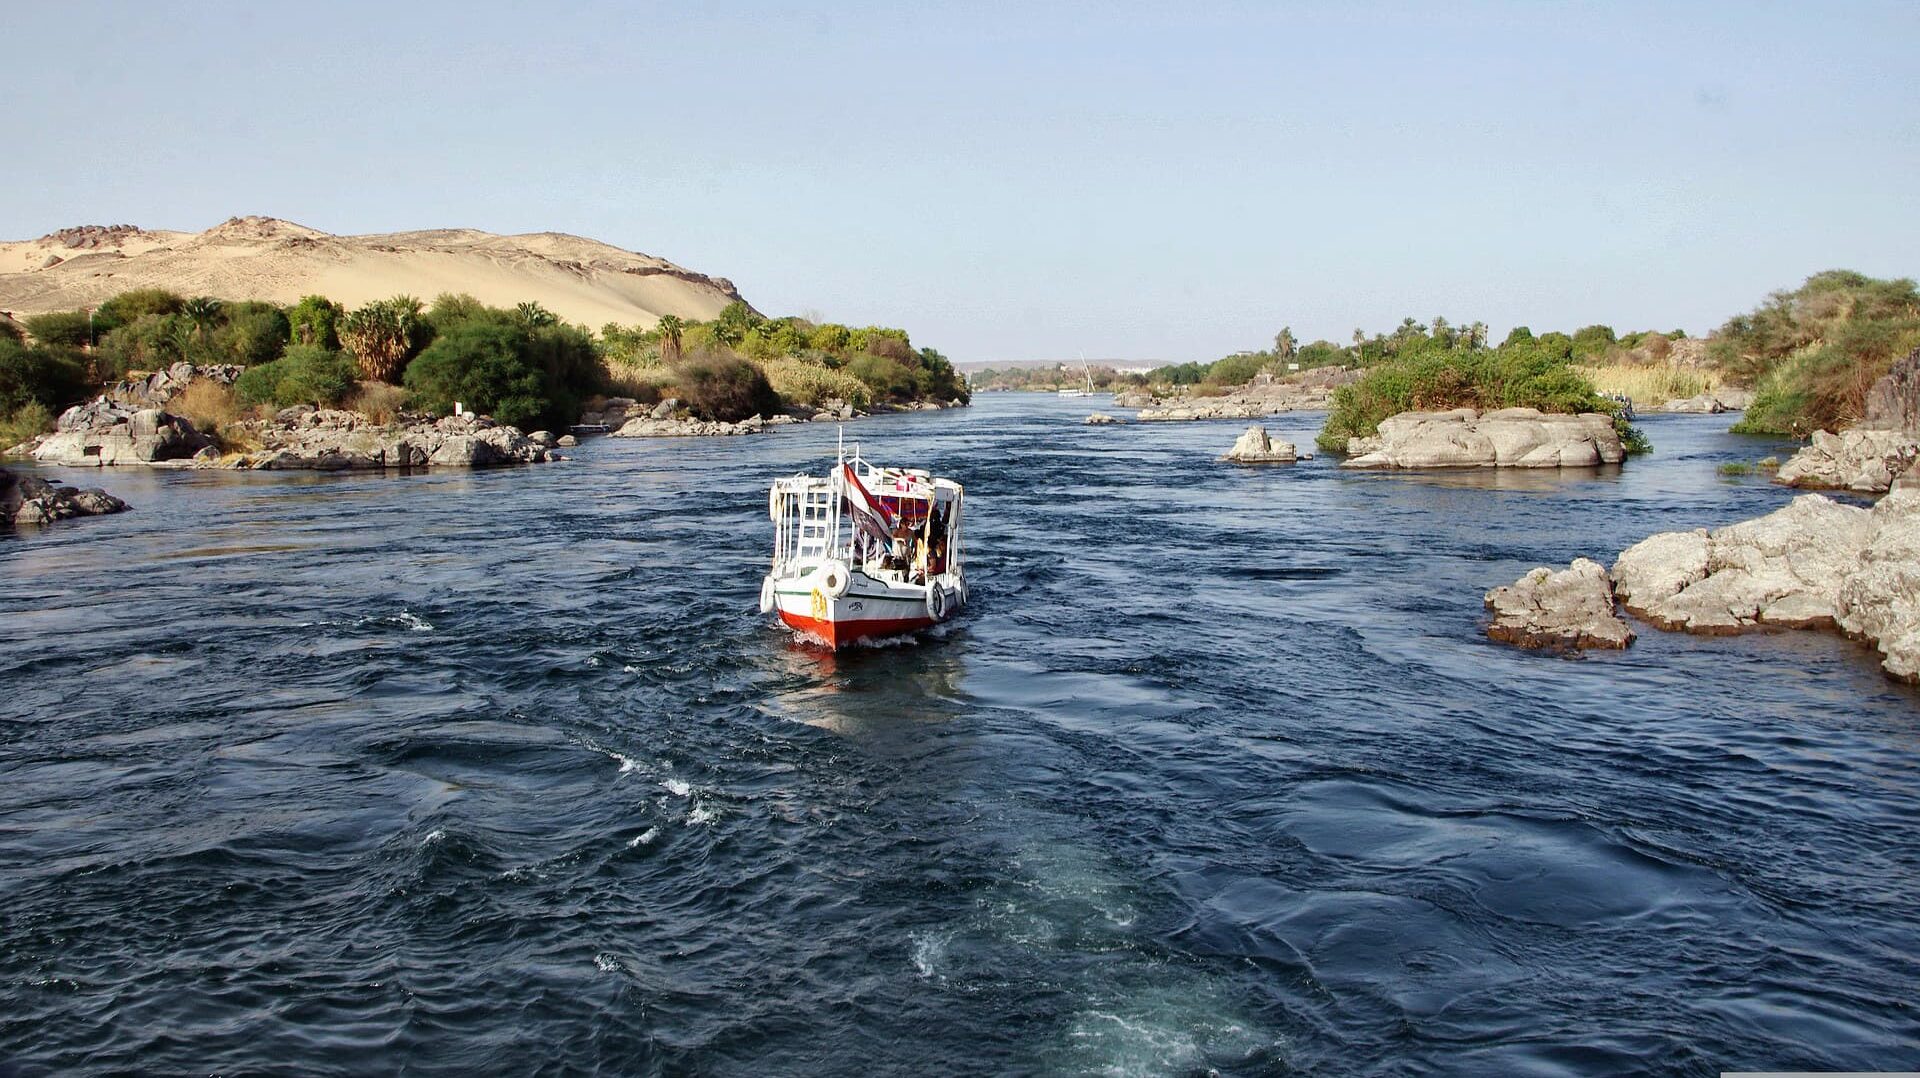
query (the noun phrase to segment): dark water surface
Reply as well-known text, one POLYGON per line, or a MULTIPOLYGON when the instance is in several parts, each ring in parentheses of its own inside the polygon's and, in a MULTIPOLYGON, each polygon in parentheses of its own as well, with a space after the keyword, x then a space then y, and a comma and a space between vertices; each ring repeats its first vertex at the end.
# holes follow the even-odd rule
MULTIPOLYGON (((973 606, 932 641, 828 658, 755 614, 773 475, 825 468, 834 430, 823 424, 750 439, 594 442, 547 468, 405 476, 74 472, 133 501, 136 512, 0 538, 0 1071, 397 1072, 1282 1074, 1593 1074, 1920 1067, 1920 695, 1885 680, 1865 650, 1823 633, 1698 640, 1647 629, 1629 652, 1558 660, 1486 642, 1480 594, 1538 564, 1613 553, 1654 531, 1728 523, 1784 503, 1788 492, 1713 470, 1772 448, 1724 433, 1725 416, 1650 419, 1657 455, 1615 471, 1483 476, 1344 475, 1327 459, 1261 470, 1216 464, 1238 424, 1079 427, 1090 402, 989 394, 972 410, 868 420, 847 427, 882 462, 928 465, 968 485, 973 606)), ((1274 424, 1304 445, 1318 415, 1274 424)))

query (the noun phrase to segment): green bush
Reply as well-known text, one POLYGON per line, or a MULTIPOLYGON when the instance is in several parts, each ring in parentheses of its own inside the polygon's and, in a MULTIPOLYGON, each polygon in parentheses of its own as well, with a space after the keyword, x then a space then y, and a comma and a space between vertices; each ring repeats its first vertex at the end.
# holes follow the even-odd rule
POLYGON ((768 416, 780 410, 780 400, 762 370, 751 362, 737 357, 721 355, 699 355, 673 369, 679 393, 691 412, 701 418, 724 421, 739 421, 755 415, 768 416))
POLYGON ((185 297, 163 289, 138 289, 118 294, 101 304, 95 311, 95 331, 103 335, 112 330, 132 323, 147 315, 165 316, 179 313, 185 305, 185 297))
POLYGON ((291 330, 288 316, 274 305, 256 302, 242 302, 224 306, 225 323, 212 333, 212 347, 228 362, 246 365, 267 363, 279 358, 288 346, 291 330))
POLYGON ((1616 333, 1611 327, 1603 325, 1591 325, 1577 330, 1571 338, 1571 349, 1574 360, 1584 360, 1592 357, 1606 354, 1616 342, 1616 333))
POLYGON ((1202 379, 1204 383, 1220 386, 1240 386, 1249 383, 1268 362, 1268 357, 1260 352, 1244 355, 1235 355, 1222 358, 1211 365, 1202 379))
POLYGON ((53 312, 27 317, 24 324, 36 343, 43 345, 78 349, 91 346, 94 341, 94 330, 88 313, 84 310, 53 312))
POLYGON ((235 394, 242 403, 250 405, 265 404, 283 408, 297 405, 336 406, 355 390, 357 369, 352 357, 342 352, 313 345, 296 345, 286 349, 282 359, 248 367, 234 384, 235 394))
POLYGON ((846 325, 831 323, 826 323, 815 327, 809 336, 809 345, 816 350, 831 353, 840 353, 847 350, 851 343, 851 332, 846 325))
POLYGON ((52 430, 55 422, 54 413, 35 400, 9 412, 0 412, 0 452, 26 442, 38 435, 52 430))
POLYGON ((872 354, 865 354, 856 358, 845 367, 846 372, 867 385, 876 400, 906 401, 913 398, 917 389, 917 382, 913 371, 897 360, 872 354))
POLYGON ((144 313, 102 335, 94 357, 97 377, 104 382, 124 377, 131 370, 156 370, 182 360, 192 345, 192 328, 181 315, 173 314, 144 313))
POLYGON ((30 404, 38 404, 55 413, 89 396, 90 385, 84 362, 76 355, 66 350, 38 345, 30 347, 11 339, 0 338, 0 415, 10 415, 30 404))
POLYGON ((403 383, 422 407, 440 414, 451 414, 455 402, 513 426, 538 425, 550 407, 541 370, 520 352, 522 335, 506 324, 482 321, 455 322, 407 366, 403 383))
POLYGON ((563 323, 536 304, 523 304, 512 310, 486 306, 470 296, 442 294, 425 315, 438 336, 408 367, 403 380, 420 406, 444 414, 457 402, 505 423, 529 429, 563 427, 576 421, 584 399, 611 387, 605 359, 585 330, 563 323), (417 376, 412 371, 422 363, 426 364, 417 376))
POLYGON ((286 312, 290 344, 309 344, 336 351, 340 346, 336 325, 345 312, 342 307, 323 296, 309 294, 286 312))

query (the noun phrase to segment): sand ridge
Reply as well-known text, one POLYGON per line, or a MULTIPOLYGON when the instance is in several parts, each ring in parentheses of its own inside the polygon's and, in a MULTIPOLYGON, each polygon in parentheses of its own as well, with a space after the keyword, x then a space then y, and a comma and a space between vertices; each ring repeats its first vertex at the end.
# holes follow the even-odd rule
POLYGON ((553 232, 501 235, 470 229, 436 229, 342 237, 273 217, 236 217, 200 233, 140 229, 130 225, 70 227, 33 240, 0 243, 0 310, 16 317, 93 305, 130 288, 160 287, 184 294, 290 303, 315 292, 352 307, 403 292, 429 302, 441 292, 468 293, 494 306, 536 301, 566 319, 596 330, 607 322, 650 325, 665 313, 703 321, 740 296, 730 281, 694 272, 659 258, 577 236, 553 232))

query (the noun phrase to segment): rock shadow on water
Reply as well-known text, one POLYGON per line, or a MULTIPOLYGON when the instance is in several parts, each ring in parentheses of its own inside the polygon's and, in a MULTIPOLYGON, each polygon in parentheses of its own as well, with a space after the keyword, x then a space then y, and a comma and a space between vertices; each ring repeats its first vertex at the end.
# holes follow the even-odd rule
POLYGON ((1604 464, 1589 467, 1538 468, 1489 467, 1351 472, 1341 472, 1343 478, 1354 478, 1368 481, 1412 484, 1447 488, 1530 493, 1561 493, 1584 483, 1618 483, 1625 465, 1604 464))

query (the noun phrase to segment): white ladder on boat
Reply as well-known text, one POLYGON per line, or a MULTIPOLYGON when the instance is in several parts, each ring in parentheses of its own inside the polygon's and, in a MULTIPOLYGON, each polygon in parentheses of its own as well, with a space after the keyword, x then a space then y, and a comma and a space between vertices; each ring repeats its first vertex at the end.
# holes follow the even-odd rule
POLYGON ((795 556, 803 560, 821 560, 833 555, 832 547, 838 522, 838 496, 835 490, 823 486, 804 489, 799 495, 799 517, 795 556))

